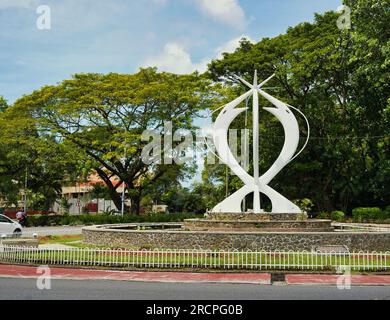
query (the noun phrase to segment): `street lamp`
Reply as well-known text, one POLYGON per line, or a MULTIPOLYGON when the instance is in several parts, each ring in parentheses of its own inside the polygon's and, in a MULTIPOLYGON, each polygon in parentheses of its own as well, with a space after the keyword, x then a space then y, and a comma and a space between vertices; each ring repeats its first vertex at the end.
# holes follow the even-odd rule
MULTIPOLYGON (((125 181, 122 181, 123 186, 121 200, 121 215, 124 216, 125 202, 125 188, 126 186, 125 181)), ((126 138, 125 136, 125 140, 124 157, 123 164, 124 170, 126 167, 126 161, 127 151, 126 142, 126 138)), ((125 128, 126 134, 127 132, 127 128, 125 128)))

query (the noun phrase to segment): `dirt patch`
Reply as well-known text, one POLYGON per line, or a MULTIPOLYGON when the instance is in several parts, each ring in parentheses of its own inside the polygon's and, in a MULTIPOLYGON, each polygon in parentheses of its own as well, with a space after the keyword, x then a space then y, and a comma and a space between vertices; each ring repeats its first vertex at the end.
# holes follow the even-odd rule
POLYGON ((39 241, 45 242, 46 241, 56 241, 60 242, 62 241, 73 240, 75 241, 80 239, 80 236, 78 235, 60 235, 62 236, 54 235, 48 235, 46 236, 42 236, 38 237, 39 241))

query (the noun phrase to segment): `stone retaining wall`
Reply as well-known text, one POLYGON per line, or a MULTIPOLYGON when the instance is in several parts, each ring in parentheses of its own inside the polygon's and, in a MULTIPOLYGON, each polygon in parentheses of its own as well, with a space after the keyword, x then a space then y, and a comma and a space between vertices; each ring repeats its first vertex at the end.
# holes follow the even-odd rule
POLYGON ((265 231, 276 232, 280 231, 283 232, 330 232, 334 230, 331 226, 331 220, 305 220, 301 221, 297 220, 289 220, 291 221, 283 220, 262 221, 240 220, 223 220, 201 219, 186 219, 184 222, 184 227, 191 231, 213 231, 217 230, 222 231, 229 231, 233 230, 242 232, 243 231, 250 231, 261 232, 265 231))
POLYGON ((315 247, 320 246, 332 245, 337 246, 345 246, 351 251, 390 251, 390 233, 384 233, 364 232, 360 233, 352 232, 293 232, 218 232, 182 231, 165 231, 147 230, 143 231, 133 230, 111 230, 101 226, 95 226, 93 227, 86 227, 82 229, 84 243, 108 247, 117 246, 152 249, 154 248, 185 249, 224 249, 253 250, 311 250, 315 247))
POLYGON ((6 239, 0 241, 0 245, 12 246, 25 247, 38 247, 39 243, 39 240, 37 239, 6 239))

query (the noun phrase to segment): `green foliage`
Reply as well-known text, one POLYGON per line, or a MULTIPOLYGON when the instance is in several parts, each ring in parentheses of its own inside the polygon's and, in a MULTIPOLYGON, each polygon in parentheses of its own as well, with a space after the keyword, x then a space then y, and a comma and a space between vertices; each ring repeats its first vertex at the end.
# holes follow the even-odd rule
MULTIPOLYGON (((189 188, 182 188, 180 183, 194 173, 195 166, 189 162, 184 165, 146 165, 141 160, 141 151, 147 142, 141 140, 141 134, 146 128, 164 132, 164 120, 173 121, 173 129, 194 129, 192 122, 199 112, 207 108, 214 109, 247 90, 233 82, 233 73, 251 80, 255 68, 262 79, 277 74, 265 90, 303 111, 310 119, 312 138, 306 150, 277 176, 269 185, 290 199, 305 197, 299 205, 304 211, 331 211, 340 209, 349 213, 352 208, 366 206, 384 207, 389 205, 388 195, 390 158, 390 34, 389 27, 390 15, 388 0, 343 0, 352 10, 352 30, 340 30, 336 27, 337 13, 331 12, 316 15, 313 23, 305 22, 289 28, 285 33, 272 38, 264 38, 254 45, 244 38, 237 50, 211 63, 206 77, 197 74, 179 75, 164 72, 160 73, 153 68, 141 69, 137 74, 77 74, 57 85, 44 87, 20 98, 11 107, 0 95, 0 197, 8 205, 16 205, 20 199, 19 190, 23 189, 26 167, 28 174, 28 194, 31 206, 48 209, 60 193, 62 184, 84 179, 94 170, 106 184, 105 188, 97 186, 93 193, 97 197, 111 198, 119 210, 121 202, 117 189, 122 182, 126 183, 134 214, 139 212, 141 202, 148 209, 155 203, 167 204, 172 212, 182 211, 203 213, 225 197, 226 170, 224 165, 206 165, 203 174, 203 183, 189 188), (115 183, 110 180, 114 175, 119 179, 115 183)), ((284 139, 283 129, 274 117, 264 111, 260 121, 260 171, 265 173, 277 157, 284 139)), ((242 183, 236 176, 228 175, 227 190, 229 194, 240 188, 242 183)), ((356 219, 376 219, 378 212, 371 214, 357 210, 356 219)), ((232 124, 230 128, 244 129, 244 116, 240 115, 232 124)), ((303 140, 307 133, 303 121, 299 120, 303 140)), ((381 218, 390 217, 388 206, 381 218)), ((268 103, 261 99, 260 107, 269 107, 268 103)), ((70 223, 81 222, 63 216, 70 223)), ((57 223, 56 217, 49 223, 57 223)))
POLYGON ((91 196, 92 199, 110 199, 110 193, 108 187, 105 185, 99 184, 95 184, 92 191, 91 196))
POLYGON ((103 212, 104 215, 111 216, 115 215, 117 211, 114 209, 110 209, 112 210, 107 210, 103 212))
POLYGON ((320 219, 331 219, 330 214, 327 212, 321 212, 315 216, 317 217, 315 218, 320 219))
POLYGON ((5 111, 8 107, 8 103, 7 102, 2 95, 1 97, 0 95, 0 113, 5 111))
POLYGON ((331 214, 331 219, 334 221, 336 221, 340 222, 344 220, 345 218, 345 213, 341 211, 333 211, 331 214))
POLYGON ((73 215, 36 215, 30 216, 28 222, 29 226, 33 226, 78 225, 90 225, 113 224, 143 222, 179 222, 185 219, 197 218, 201 217, 200 215, 180 213, 182 214, 151 214, 142 216, 130 215, 126 215, 122 216, 116 215, 98 214, 96 215, 88 214, 71 216, 73 215))
POLYGON ((68 201, 65 197, 62 197, 60 201, 60 205, 61 209, 62 210, 64 214, 68 214, 69 212, 69 210, 71 206, 68 201))
MULTIPOLYGON (((142 161, 142 150, 147 143, 140 138, 144 130, 164 131, 164 121, 171 121, 174 129, 193 129, 192 119, 201 110, 212 104, 213 98, 210 81, 196 73, 187 75, 177 75, 169 73, 158 73, 154 68, 142 69, 137 74, 77 74, 55 86, 46 86, 17 100, 13 106, 7 109, 7 121, 18 121, 33 131, 44 133, 45 138, 55 142, 53 147, 63 147, 66 154, 70 156, 77 154, 80 158, 81 167, 87 172, 94 170, 106 184, 110 196, 119 210, 121 202, 117 189, 121 182, 126 183, 132 203, 132 213, 139 213, 141 199, 146 194, 156 192, 156 186, 166 182, 176 183, 185 177, 193 164, 177 165, 148 165, 142 161), (118 177, 118 181, 114 182, 109 179, 114 176, 118 177)), ((43 153, 48 151, 41 142, 43 153)), ((44 137, 39 135, 39 142, 44 137)), ((7 127, 4 132, 11 131, 7 127)), ((14 133, 10 138, 16 138, 14 133)), ((67 158, 64 153, 63 161, 67 158)), ((50 158, 57 161, 62 160, 50 158)))
POLYGON ((218 201, 222 200, 221 187, 208 183, 196 183, 192 189, 186 188, 180 186, 168 187, 164 193, 159 198, 161 202, 167 205, 170 212, 192 212, 198 214, 203 214, 209 209, 210 209, 218 203, 218 201))
POLYGON ((361 207, 352 210, 352 215, 354 219, 355 220, 359 222, 368 222, 377 220, 381 220, 385 218, 384 212, 379 208, 377 207, 369 207, 367 208, 361 207))
POLYGON ((80 171, 78 167, 80 162, 79 152, 65 143, 59 144, 54 137, 49 137, 43 133, 38 132, 37 127, 35 127, 30 118, 24 114, 14 113, 13 107, 8 107, 4 112, 0 112, 0 196, 7 206, 17 205, 21 199, 20 192, 25 186, 25 179, 27 174, 27 192, 28 208, 32 208, 38 210, 48 210, 59 196, 62 184, 65 179, 72 180, 72 177, 79 175, 80 171))
MULTIPOLYGON (((275 178, 270 185, 287 197, 292 199, 307 196, 315 205, 314 211, 350 210, 358 206, 385 206, 389 204, 388 196, 390 155, 390 108, 389 97, 390 89, 389 30, 390 13, 387 0, 352 0, 344 2, 352 9, 352 30, 339 30, 336 25, 339 14, 332 12, 316 15, 313 23, 305 22, 289 28, 286 33, 272 38, 264 38, 256 44, 245 42, 233 53, 225 54, 222 59, 213 61, 209 68, 209 78, 224 84, 236 96, 247 89, 235 84, 233 74, 239 75, 250 81, 253 76, 253 70, 257 68, 260 79, 265 79, 275 72, 275 78, 269 82, 265 90, 303 111, 311 124, 311 139, 306 150, 275 178)), ((283 145, 284 131, 273 117, 264 112, 260 118, 260 146, 260 171, 265 172, 274 162, 281 150, 275 146, 283 145)), ((205 167, 213 179, 224 184, 224 167, 205 167)), ((229 180, 229 193, 233 192, 243 185, 234 177, 229 180)), ((239 129, 244 127, 244 117, 240 116, 230 126, 239 129)), ((304 121, 299 120, 303 140, 306 135, 304 121)), ((269 106, 268 102, 260 99, 261 107, 269 106)))
POLYGON ((310 213, 312 210, 314 206, 313 202, 309 199, 307 198, 303 198, 305 199, 300 199, 293 201, 304 213, 310 213))

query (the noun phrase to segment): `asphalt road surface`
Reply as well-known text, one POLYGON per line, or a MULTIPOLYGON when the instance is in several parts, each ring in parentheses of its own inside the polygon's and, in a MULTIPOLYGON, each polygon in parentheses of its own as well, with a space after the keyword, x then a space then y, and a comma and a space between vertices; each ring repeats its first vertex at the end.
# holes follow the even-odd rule
POLYGON ((35 233, 37 233, 39 237, 40 236, 57 235, 81 235, 82 231, 81 233, 82 226, 55 226, 51 227, 33 227, 23 228, 23 232, 24 236, 30 236, 35 233))
POLYGON ((37 290, 37 279, 0 278, 0 299, 35 300, 87 300, 91 299, 102 300, 109 300, 113 299, 122 300, 235 300, 243 299, 248 300, 331 300, 358 300, 363 299, 390 300, 390 286, 353 287, 348 290, 340 290, 333 286, 304 286, 268 285, 228 284, 164 283, 97 280, 51 280, 51 290, 37 290))

